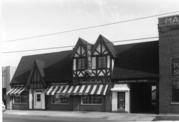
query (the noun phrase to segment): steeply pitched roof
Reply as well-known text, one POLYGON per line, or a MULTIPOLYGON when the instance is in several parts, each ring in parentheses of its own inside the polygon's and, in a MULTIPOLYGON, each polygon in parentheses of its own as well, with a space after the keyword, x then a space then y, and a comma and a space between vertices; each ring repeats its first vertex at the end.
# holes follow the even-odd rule
POLYGON ((102 38, 105 43, 105 44, 111 53, 113 57, 116 57, 116 51, 112 42, 110 41, 102 35, 98 36, 101 38, 102 38))
POLYGON ((35 64, 37 67, 40 73, 41 77, 45 77, 45 74, 44 69, 45 65, 43 61, 37 60, 35 60, 35 64))
POLYGON ((152 42, 145 42, 132 44, 122 45, 115 46, 115 47, 117 54, 117 58, 115 59, 114 68, 112 76, 112 79, 132 79, 154 78, 158 78, 159 68, 159 64, 158 45, 158 41, 154 41, 152 42))
MULTIPOLYGON (((133 44, 119 45, 114 46, 108 42, 105 38, 101 36, 106 43, 109 47, 110 49, 115 55, 114 67, 112 75, 112 79, 116 80, 129 79, 137 79, 154 78, 158 78, 159 70, 159 64, 158 45, 158 41, 148 42, 137 43, 133 44)), ((44 79, 45 83, 47 84, 53 82, 53 83, 68 82, 72 81, 72 71, 73 73, 72 66, 73 65, 72 58, 73 53, 72 49, 71 51, 65 51, 53 53, 35 55, 27 56, 22 57, 22 58, 19 64, 12 80, 12 84, 26 84, 27 80, 35 62, 38 69, 44 79)))
POLYGON ((71 57, 72 51, 62 51, 64 52, 59 52, 53 53, 43 54, 27 56, 22 57, 22 58, 13 77, 12 82, 12 84, 25 84, 27 80, 31 70, 33 67, 35 61, 42 75, 44 75, 44 79, 46 83, 54 82, 58 82, 58 83, 66 81, 72 81, 72 59, 71 57))
POLYGON ((92 52, 94 51, 97 46, 97 43, 98 45, 99 41, 103 41, 105 46, 106 46, 110 53, 113 57, 116 57, 116 51, 112 42, 110 41, 102 35, 100 34, 97 40, 97 41, 93 47, 92 52))
POLYGON ((93 45, 87 42, 87 41, 81 38, 79 38, 74 48, 73 49, 73 55, 77 49, 79 45, 83 45, 81 46, 85 47, 86 50, 88 45, 92 46, 93 45))

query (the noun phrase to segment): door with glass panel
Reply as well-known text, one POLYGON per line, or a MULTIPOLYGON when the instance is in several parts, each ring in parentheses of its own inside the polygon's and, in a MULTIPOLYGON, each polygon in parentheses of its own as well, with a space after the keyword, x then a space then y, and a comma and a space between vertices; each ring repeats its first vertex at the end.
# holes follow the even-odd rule
POLYGON ((118 111, 125 111, 125 92, 118 92, 118 111))
POLYGON ((42 93, 40 92, 35 92, 34 95, 34 109, 42 109, 42 93))

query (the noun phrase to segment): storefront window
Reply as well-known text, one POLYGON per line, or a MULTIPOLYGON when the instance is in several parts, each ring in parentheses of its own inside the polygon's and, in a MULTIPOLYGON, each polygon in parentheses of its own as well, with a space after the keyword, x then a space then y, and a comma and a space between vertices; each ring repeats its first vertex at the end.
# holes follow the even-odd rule
POLYGON ((28 102, 28 96, 26 95, 21 95, 19 96, 14 96, 14 102, 12 103, 19 104, 23 104, 28 102))
POLYGON ((98 95, 92 96, 88 95, 90 96, 82 96, 81 101, 82 99, 82 104, 102 104, 102 96, 98 95))
POLYGON ((156 104, 157 96, 157 90, 156 85, 152 85, 151 88, 151 93, 152 97, 151 95, 152 99, 151 98, 152 101, 152 105, 155 105, 156 104))
POLYGON ((57 94, 53 96, 52 97, 52 104, 69 104, 69 96, 62 96, 58 94, 57 94))

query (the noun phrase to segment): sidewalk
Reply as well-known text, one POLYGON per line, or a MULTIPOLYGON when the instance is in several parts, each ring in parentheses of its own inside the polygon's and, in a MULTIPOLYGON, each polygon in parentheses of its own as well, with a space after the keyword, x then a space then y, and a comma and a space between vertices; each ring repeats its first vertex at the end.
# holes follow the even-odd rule
POLYGON ((109 120, 113 120, 130 121, 151 121, 158 115, 154 114, 138 114, 122 113, 117 113, 101 112, 86 112, 70 111, 38 111, 30 110, 32 111, 20 110, 8 110, 4 112, 4 114, 9 115, 16 115, 31 116, 52 117, 61 117, 66 118, 64 117, 73 118, 85 118, 98 119, 109 120))

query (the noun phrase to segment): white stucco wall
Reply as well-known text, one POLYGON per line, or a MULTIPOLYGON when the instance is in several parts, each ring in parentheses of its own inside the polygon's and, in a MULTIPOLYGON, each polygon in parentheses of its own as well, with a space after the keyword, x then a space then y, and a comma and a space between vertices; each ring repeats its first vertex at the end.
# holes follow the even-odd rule
POLYGON ((29 93, 29 109, 32 109, 32 101, 33 103, 32 98, 32 90, 30 88, 29 93))
POLYGON ((115 92, 112 92, 112 111, 117 111, 117 92, 113 91, 115 92))
POLYGON ((126 112, 130 112, 130 91, 125 91, 125 110, 126 112))

